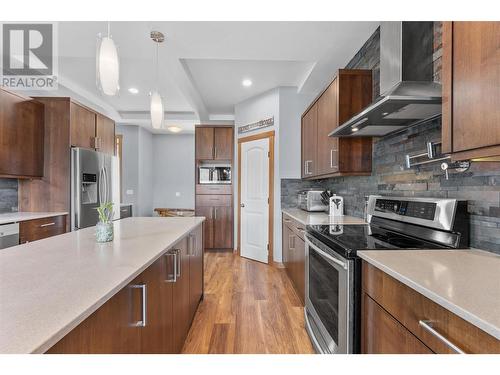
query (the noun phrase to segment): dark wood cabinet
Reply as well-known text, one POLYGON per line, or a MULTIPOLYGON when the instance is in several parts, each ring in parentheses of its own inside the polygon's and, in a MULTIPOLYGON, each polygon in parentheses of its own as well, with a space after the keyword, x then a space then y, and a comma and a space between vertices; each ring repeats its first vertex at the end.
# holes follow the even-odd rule
POLYGON ((66 233, 66 215, 62 215, 51 217, 24 221, 19 223, 19 232, 20 244, 34 241, 50 237, 61 234, 66 233))
POLYGON ((371 173, 372 151, 372 138, 368 137, 352 138, 339 138, 327 136, 337 127, 368 105, 372 99, 372 85, 371 70, 356 70, 340 69, 336 77, 328 87, 311 105, 302 116, 302 177, 311 179, 345 175, 365 175, 371 173))
POLYGON ((305 243, 304 239, 305 227, 289 216, 283 213, 282 245, 283 251, 283 262, 287 273, 303 305, 305 302, 305 243))
POLYGON ((71 145, 76 147, 80 147, 90 149, 95 148, 96 126, 96 113, 76 103, 72 102, 70 104, 70 123, 71 145))
POLYGON ((431 322, 433 330, 466 353, 500 353, 500 341, 409 287, 363 260, 362 265, 362 289, 361 348, 364 353, 424 353, 432 352, 440 354, 456 353, 443 340, 432 334, 422 326, 421 322, 431 322))
POLYGON ((107 117, 100 114, 96 114, 96 130, 95 134, 96 138, 96 150, 110 155, 115 155, 115 124, 113 120, 107 117))
POLYGON ((206 219, 204 227, 204 249, 233 249, 233 184, 199 184, 199 167, 202 165, 229 165, 232 169, 234 146, 234 134, 232 126, 216 126, 200 125, 195 127, 195 156, 196 154, 195 173, 196 187, 195 212, 197 216, 204 216, 206 219))
POLYGON ((205 159, 209 160, 213 159, 214 155, 214 127, 200 127, 195 128, 195 153, 196 159, 200 160, 205 159))
POLYGON ((203 268, 204 264, 203 259, 203 228, 200 226, 189 234, 188 242, 190 239, 189 248, 189 252, 190 260, 189 258, 190 279, 189 283, 190 289, 190 313, 191 319, 193 319, 203 294, 203 268))
POLYGON ((200 225, 160 257, 130 283, 118 292, 98 309, 47 351, 49 353, 141 353, 145 354, 162 353, 180 353, 196 310, 203 294, 202 226, 200 225))
POLYGON ((443 151, 452 154, 452 159, 457 160, 494 157, 500 156, 500 113, 498 109, 500 105, 500 66, 498 57, 500 52, 500 22, 443 22, 443 32, 442 36, 443 46, 442 69, 443 98, 442 111, 442 131, 443 151))
POLYGON ((234 145, 233 136, 233 127, 214 127, 214 160, 232 160, 233 156, 233 143, 234 145))
POLYGON ((44 105, 30 98, 25 97, 0 89, 0 177, 25 178, 39 178, 43 176, 44 170, 44 105))

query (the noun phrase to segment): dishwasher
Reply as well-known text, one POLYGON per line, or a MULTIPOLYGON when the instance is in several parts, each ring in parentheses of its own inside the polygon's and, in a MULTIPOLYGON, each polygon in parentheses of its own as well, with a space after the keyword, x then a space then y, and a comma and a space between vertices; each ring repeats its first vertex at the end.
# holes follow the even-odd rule
POLYGON ((0 225, 0 249, 4 249, 12 246, 19 245, 19 223, 12 223, 10 224, 6 224, 0 225))

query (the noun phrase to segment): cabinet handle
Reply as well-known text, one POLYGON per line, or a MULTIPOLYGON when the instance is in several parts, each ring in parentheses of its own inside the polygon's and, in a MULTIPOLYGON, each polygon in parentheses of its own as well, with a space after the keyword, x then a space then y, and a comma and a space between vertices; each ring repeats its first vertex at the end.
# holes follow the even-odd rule
POLYGON ((217 147, 214 147, 214 159, 218 158, 217 157, 217 147))
POLYGON ((305 229, 301 228, 297 228, 298 231, 302 233, 305 233, 305 229))
POLYGON ((419 325, 428 332, 442 342, 456 353, 461 354, 466 354, 464 351, 454 344, 444 336, 435 330, 432 325, 432 321, 428 320, 419 320, 419 325))
POLYGON ((311 160, 306 160, 305 163, 305 175, 312 175, 312 172, 310 172, 309 165, 310 162, 312 165, 313 161, 311 160))
POLYGON ((181 277, 181 256, 180 249, 176 249, 175 251, 176 251, 177 269, 177 278, 181 277))
POLYGON ((167 269, 167 274, 167 279, 165 279, 165 282, 171 283, 175 283, 177 280, 177 255, 176 250, 171 250, 164 256, 167 257, 172 257, 172 255, 174 259, 173 264, 173 272, 174 273, 170 274, 168 268, 167 269), (172 274, 172 278, 169 278, 168 276, 172 274))
POLYGON ((217 209, 218 208, 214 207, 214 220, 217 220, 217 209))
POLYGON ((50 222, 52 223, 41 224, 40 226, 41 228, 55 225, 55 222, 50 222))
POLYGON ((287 218, 283 219, 284 222, 289 223, 292 221, 289 219, 285 219, 287 218))
POLYGON ((142 306, 141 313, 142 315, 140 320, 132 324, 132 326, 139 327, 145 327, 147 323, 146 319, 147 313, 147 289, 146 284, 137 284, 135 285, 131 285, 130 288, 135 289, 141 289, 142 291, 142 306))
POLYGON ((338 149, 331 149, 330 152, 330 166, 333 170, 333 168, 338 168, 338 165, 334 165, 333 162, 333 153, 338 151, 336 150, 338 149))
POLYGON ((295 237, 293 235, 289 235, 289 247, 291 250, 295 250, 295 237), (293 242, 293 246, 292 244, 293 242))

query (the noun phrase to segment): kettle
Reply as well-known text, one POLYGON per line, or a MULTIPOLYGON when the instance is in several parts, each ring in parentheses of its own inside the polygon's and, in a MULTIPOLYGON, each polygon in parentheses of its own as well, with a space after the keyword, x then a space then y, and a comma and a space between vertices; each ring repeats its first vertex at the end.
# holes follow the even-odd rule
POLYGON ((340 196, 338 196, 334 194, 334 195, 330 197, 329 204, 329 215, 334 217, 339 216, 343 216, 344 214, 344 198, 340 196))

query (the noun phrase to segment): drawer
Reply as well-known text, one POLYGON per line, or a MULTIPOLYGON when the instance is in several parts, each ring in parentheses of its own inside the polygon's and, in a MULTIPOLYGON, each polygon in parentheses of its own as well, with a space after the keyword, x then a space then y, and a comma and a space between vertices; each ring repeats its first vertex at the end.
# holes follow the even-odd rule
POLYGON ((232 195, 197 195, 196 198, 196 206, 199 207, 206 207, 215 206, 228 207, 232 206, 232 195))
POLYGON ((65 233, 66 231, 66 215, 45 218, 26 221, 20 223, 20 244, 30 242, 65 233))
POLYGON ((421 325, 420 321, 431 321, 433 330, 467 353, 500 353, 500 341, 414 290, 363 260, 362 271, 362 289, 368 295, 435 353, 455 353, 451 348, 421 325))
POLYGON ((132 216, 132 206, 130 205, 126 206, 121 206, 120 209, 120 219, 122 219, 127 218, 132 216))
POLYGON ((231 184, 223 185, 212 185, 208 184, 204 185, 198 184, 196 186, 196 194, 200 194, 205 195, 209 194, 216 195, 231 195, 232 193, 232 189, 233 189, 231 184))
POLYGON ((295 234, 303 240, 304 240, 305 229, 305 225, 301 223, 300 223, 286 213, 283 213, 283 223, 289 227, 295 234))

